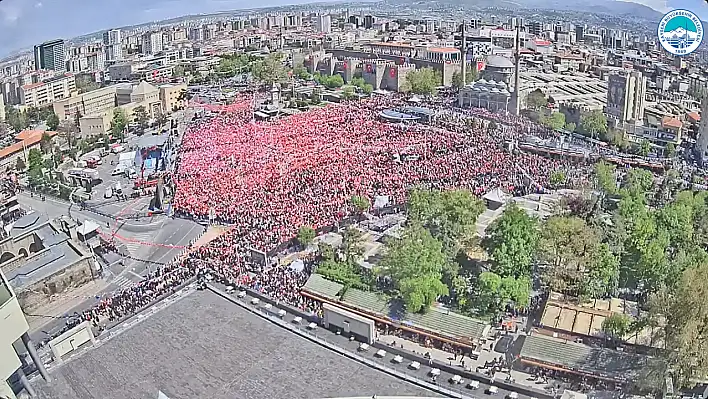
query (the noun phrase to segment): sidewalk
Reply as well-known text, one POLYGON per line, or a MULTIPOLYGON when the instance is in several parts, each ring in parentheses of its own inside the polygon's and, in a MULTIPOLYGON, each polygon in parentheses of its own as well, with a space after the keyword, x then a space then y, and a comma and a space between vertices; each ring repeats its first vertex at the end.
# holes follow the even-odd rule
MULTIPOLYGON (((490 362, 495 358, 505 355, 489 350, 490 340, 481 349, 477 360, 466 357, 457 356, 456 360, 454 354, 435 348, 426 348, 414 342, 406 340, 400 337, 389 335, 379 334, 376 341, 389 345, 395 342, 396 346, 410 352, 422 355, 429 353, 432 360, 452 366, 457 366, 461 368, 464 360, 464 368, 470 372, 474 372, 477 366, 484 366, 485 362, 490 362)), ((511 378, 514 378, 516 383, 523 386, 540 389, 539 385, 535 384, 531 378, 530 374, 515 370, 510 370, 511 378)), ((510 373, 496 372, 495 379, 499 381, 504 381, 510 373)))
POLYGON ((58 319, 44 316, 58 317, 62 317, 63 315, 72 311, 78 306, 89 300, 95 300, 95 296, 101 293, 108 287, 109 283, 99 277, 70 292, 56 295, 45 305, 33 310, 30 314, 26 316, 31 332, 36 332, 52 322, 56 323, 58 319), (31 316, 32 314, 37 316, 31 316))

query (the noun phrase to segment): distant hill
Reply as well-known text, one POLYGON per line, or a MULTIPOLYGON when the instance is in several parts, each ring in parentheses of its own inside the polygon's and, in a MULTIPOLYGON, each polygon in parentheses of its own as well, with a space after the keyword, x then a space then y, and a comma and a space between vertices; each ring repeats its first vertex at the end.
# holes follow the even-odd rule
MULTIPOLYGON (((663 14, 647 6, 640 4, 626 1, 608 0, 491 0, 445 0, 440 2, 456 5, 489 8, 493 7, 515 9, 545 9, 557 11, 567 11, 584 12, 600 14, 609 14, 617 16, 629 16, 654 21, 659 21, 663 14)), ((389 0, 388 3, 406 3, 417 2, 416 0, 389 0)))

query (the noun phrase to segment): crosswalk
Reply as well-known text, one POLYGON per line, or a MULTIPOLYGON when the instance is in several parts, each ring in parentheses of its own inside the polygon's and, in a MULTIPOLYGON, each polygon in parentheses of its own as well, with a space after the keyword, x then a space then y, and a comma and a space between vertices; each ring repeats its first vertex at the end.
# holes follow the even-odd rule
POLYGON ((154 240, 155 236, 155 232, 151 232, 147 231, 149 232, 132 233, 123 240, 125 246, 131 256, 135 256, 146 246, 141 243, 150 243, 154 240))
POLYGON ((134 285, 136 283, 127 278, 122 276, 119 276, 117 277, 111 281, 111 284, 118 286, 121 290, 128 288, 134 285))

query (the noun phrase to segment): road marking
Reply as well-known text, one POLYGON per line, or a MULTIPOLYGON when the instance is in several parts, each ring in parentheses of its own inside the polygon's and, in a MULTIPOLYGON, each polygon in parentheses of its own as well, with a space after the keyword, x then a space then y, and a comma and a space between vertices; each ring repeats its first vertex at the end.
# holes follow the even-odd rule
POLYGON ((128 270, 128 274, 129 273, 142 279, 145 277, 137 273, 132 270, 128 270))
POLYGON ((126 278, 119 275, 118 277, 117 277, 112 281, 110 283, 117 286, 122 289, 125 289, 134 285, 135 283, 131 280, 126 278))

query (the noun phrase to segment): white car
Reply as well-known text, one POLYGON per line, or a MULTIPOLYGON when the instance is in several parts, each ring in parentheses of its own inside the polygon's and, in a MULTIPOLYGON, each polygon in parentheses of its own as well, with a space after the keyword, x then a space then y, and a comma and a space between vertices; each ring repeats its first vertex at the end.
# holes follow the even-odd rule
POLYGON ((111 198, 113 195, 113 191, 111 187, 107 188, 104 194, 104 198, 111 198))
POLYGON ((125 171, 125 170, 122 166, 118 166, 112 171, 111 175, 114 176, 123 174, 125 171))

